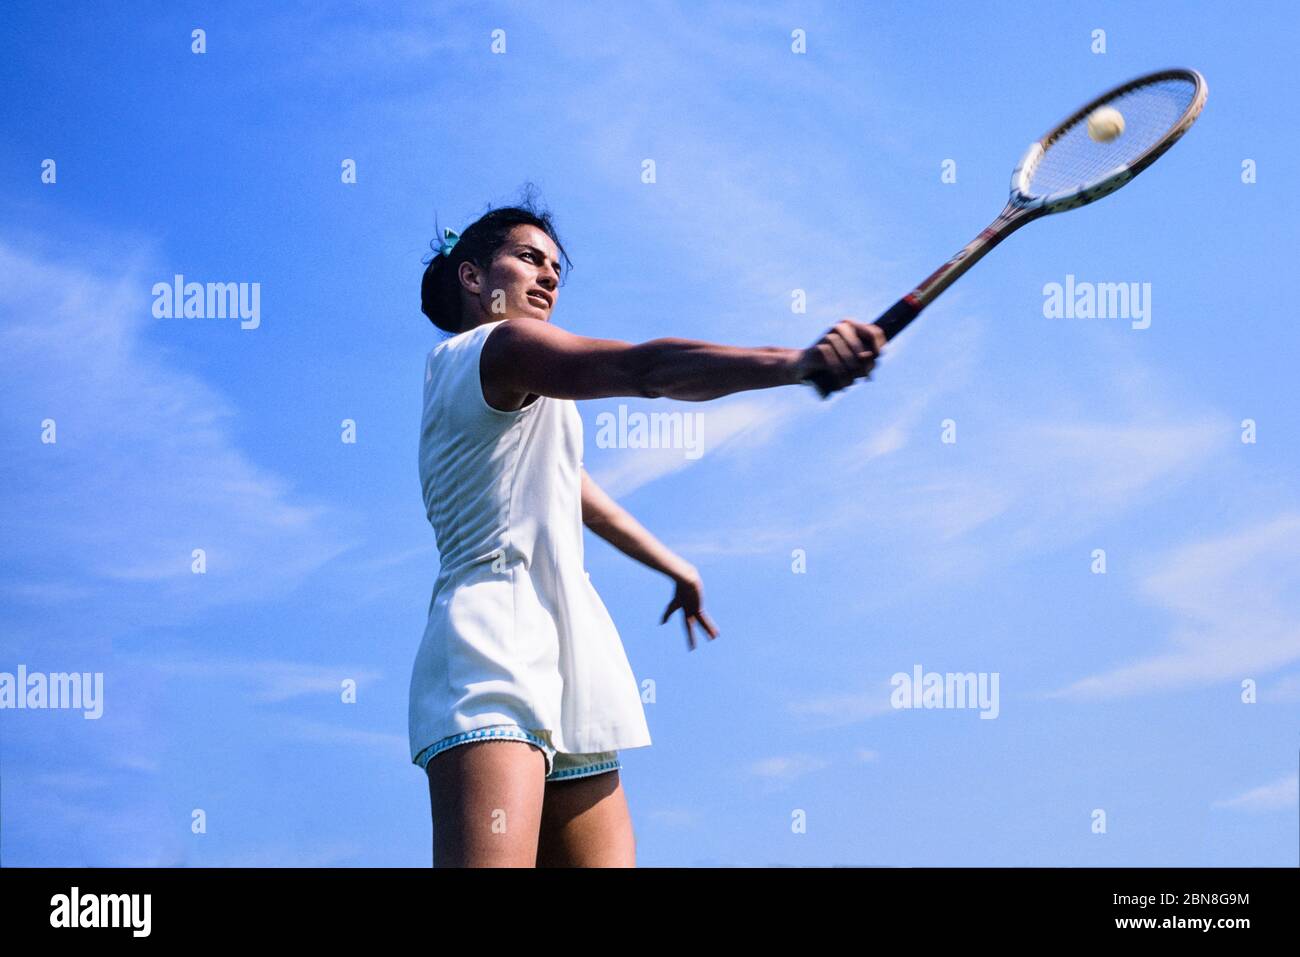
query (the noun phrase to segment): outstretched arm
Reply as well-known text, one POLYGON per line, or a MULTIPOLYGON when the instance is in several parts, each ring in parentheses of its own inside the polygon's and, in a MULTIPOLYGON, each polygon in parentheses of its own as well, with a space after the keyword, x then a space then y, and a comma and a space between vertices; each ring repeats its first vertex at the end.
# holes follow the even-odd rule
POLYGON ((702 610, 702 587, 699 574, 695 567, 670 550, 611 498, 591 479, 584 469, 582 473, 582 520, 593 532, 629 556, 673 579, 676 584, 676 594, 664 613, 661 624, 679 607, 683 609, 689 648, 693 650, 696 644, 691 622, 697 621, 712 639, 718 636, 716 628, 702 610))
POLYGON ((827 372, 841 388, 869 372, 885 341, 878 327, 844 319, 807 350, 777 347, 737 347, 679 338, 660 338, 638 344, 574 335, 548 322, 531 319, 513 319, 499 324, 488 336, 481 353, 481 379, 517 402, 530 394, 577 400, 620 396, 665 397, 688 401, 703 401, 738 392, 800 383, 814 373, 827 372))

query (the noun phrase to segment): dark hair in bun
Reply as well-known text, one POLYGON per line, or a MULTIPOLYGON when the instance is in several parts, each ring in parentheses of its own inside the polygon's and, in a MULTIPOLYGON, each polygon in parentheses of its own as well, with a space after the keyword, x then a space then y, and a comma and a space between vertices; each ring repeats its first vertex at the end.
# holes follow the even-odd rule
POLYGON ((563 275, 567 276, 571 263, 555 231, 550 213, 537 207, 532 198, 531 186, 520 204, 492 209, 462 231, 447 256, 437 252, 441 244, 441 229, 430 244, 436 255, 426 264, 421 287, 421 310, 437 328, 451 334, 460 333, 463 320, 460 283, 458 274, 461 263, 469 261, 484 269, 488 268, 499 250, 507 241, 512 229, 520 225, 531 225, 543 230, 556 243, 566 264, 563 275))

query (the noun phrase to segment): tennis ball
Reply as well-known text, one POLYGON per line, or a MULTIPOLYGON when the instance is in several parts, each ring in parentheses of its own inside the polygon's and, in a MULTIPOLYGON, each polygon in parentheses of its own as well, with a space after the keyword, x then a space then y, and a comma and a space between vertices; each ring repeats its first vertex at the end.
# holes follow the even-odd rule
POLYGON ((1111 142, 1123 133, 1125 125, 1124 117, 1117 109, 1107 106, 1102 106, 1092 112, 1088 119, 1088 133, 1091 139, 1098 142, 1111 142))

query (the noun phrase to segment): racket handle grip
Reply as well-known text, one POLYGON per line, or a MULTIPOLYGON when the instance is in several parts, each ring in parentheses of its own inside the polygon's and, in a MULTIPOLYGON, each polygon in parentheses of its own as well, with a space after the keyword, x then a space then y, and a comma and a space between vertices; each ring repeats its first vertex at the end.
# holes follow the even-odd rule
POLYGON ((877 319, 874 324, 880 327, 887 340, 891 340, 917 316, 921 310, 909 296, 898 301, 877 319))
MULTIPOLYGON (((887 341, 892 339, 916 317, 921 310, 908 296, 898 301, 878 318, 874 324, 881 328, 887 341)), ((814 385, 823 399, 837 389, 828 373, 819 372, 805 379, 814 385)))

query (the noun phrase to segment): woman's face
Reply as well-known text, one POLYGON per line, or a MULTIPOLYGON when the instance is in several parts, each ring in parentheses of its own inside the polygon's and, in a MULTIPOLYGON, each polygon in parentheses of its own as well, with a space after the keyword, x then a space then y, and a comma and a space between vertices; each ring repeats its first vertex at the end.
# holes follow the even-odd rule
MULTIPOLYGON (((462 266, 462 270, 468 267, 478 280, 478 289, 470 288, 488 321, 522 315, 548 321, 557 303, 560 277, 559 250, 546 232, 532 225, 520 225, 513 228, 506 243, 499 248, 486 275, 468 263, 462 266)), ((463 282, 470 277, 463 271, 463 282)))

